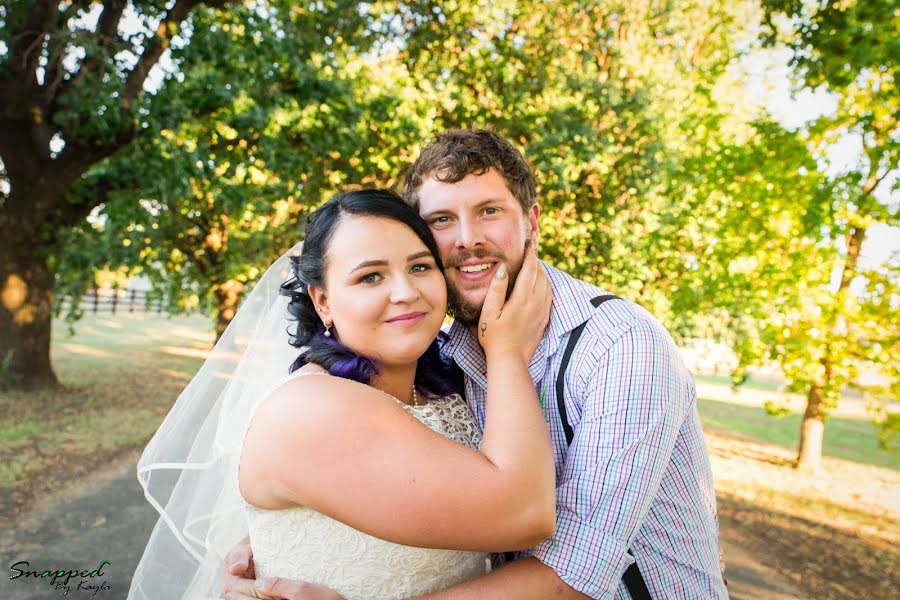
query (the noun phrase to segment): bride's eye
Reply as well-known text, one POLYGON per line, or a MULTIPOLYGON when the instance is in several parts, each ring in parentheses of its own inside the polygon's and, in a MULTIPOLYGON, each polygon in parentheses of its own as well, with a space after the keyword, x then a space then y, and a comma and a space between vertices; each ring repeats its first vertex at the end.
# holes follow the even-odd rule
POLYGON ((370 284, 375 284, 381 279, 381 275, 377 273, 369 273, 361 278, 360 281, 361 283, 370 284))
POLYGON ((425 263, 421 263, 413 266, 410 271, 413 273, 421 273, 426 272, 433 267, 429 264, 425 263))

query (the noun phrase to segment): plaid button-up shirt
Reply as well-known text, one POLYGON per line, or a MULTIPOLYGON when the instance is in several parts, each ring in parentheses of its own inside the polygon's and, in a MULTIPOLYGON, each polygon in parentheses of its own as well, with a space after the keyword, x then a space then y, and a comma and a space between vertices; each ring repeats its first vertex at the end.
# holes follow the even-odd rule
MULTIPOLYGON (((728 598, 720 570, 717 520, 711 468, 696 406, 694 383, 667 332, 649 313, 629 301, 612 300, 595 309, 589 301, 604 292, 545 264, 551 282, 553 302, 548 330, 531 359, 529 370, 544 410, 553 441, 557 484, 557 527, 554 536, 518 556, 534 556, 553 569, 569 586, 593 598, 631 600, 621 576, 635 559, 654 599, 699 599, 728 598), (557 406, 556 381, 566 344, 573 329, 587 322, 565 373, 565 407, 575 436, 569 448, 557 406)), ((480 424, 484 427, 487 379, 485 357, 476 337, 457 323, 452 324, 444 350, 464 371, 466 397, 480 424)))

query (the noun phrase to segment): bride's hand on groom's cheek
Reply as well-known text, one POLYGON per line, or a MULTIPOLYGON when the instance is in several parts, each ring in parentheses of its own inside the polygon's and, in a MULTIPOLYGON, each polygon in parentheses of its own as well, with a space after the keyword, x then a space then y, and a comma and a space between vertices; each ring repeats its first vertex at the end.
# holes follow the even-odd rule
POLYGON ((551 285, 530 242, 526 247, 523 262, 508 298, 509 279, 506 264, 501 264, 490 283, 482 308, 478 329, 478 339, 488 357, 520 354, 527 365, 544 335, 549 319, 552 300, 551 285))

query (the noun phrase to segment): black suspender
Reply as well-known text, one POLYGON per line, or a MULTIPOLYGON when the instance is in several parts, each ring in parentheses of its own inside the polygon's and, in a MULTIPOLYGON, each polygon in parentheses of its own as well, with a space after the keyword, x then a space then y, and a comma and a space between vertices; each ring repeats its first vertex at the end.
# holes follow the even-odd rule
MULTIPOLYGON (((556 382, 556 393, 558 410, 568 446, 573 442, 574 432, 569 422, 565 405, 565 373, 574 350, 587 323, 584 322, 572 331, 563 355, 556 382)), ((623 576, 623 580, 633 600, 652 600, 646 584, 638 568, 637 563, 633 562, 626 570, 623 576)), ((592 299, 591 302, 595 308, 609 300, 618 299, 616 295, 602 295, 592 299)), ((629 554, 633 555, 630 549, 629 554)))
MULTIPOLYGON (((626 570, 623 576, 623 580, 630 595, 633 600, 652 600, 649 590, 635 561, 626 570)), ((634 557, 633 553, 629 549, 628 553, 634 557)))
MULTIPOLYGON (((558 410, 567 442, 567 446, 571 444, 574 436, 574 432, 568 420, 564 399, 565 379, 565 373, 572 355, 579 339, 588 322, 585 322, 574 329, 571 334, 567 345, 564 352, 556 382, 556 394, 558 410)), ((618 299, 618 297, 613 295, 602 295, 592 299, 591 302, 595 308, 609 300, 618 299)))

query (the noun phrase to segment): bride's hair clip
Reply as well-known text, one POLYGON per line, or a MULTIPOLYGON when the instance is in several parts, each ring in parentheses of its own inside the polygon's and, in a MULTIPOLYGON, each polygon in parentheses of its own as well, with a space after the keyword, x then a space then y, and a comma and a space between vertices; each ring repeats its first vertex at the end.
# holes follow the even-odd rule
POLYGON ((281 284, 279 294, 285 296, 290 297, 292 301, 300 300, 300 296, 307 294, 307 285, 301 274, 300 267, 300 255, 293 255, 289 257, 291 264, 293 275, 291 279, 281 284))

